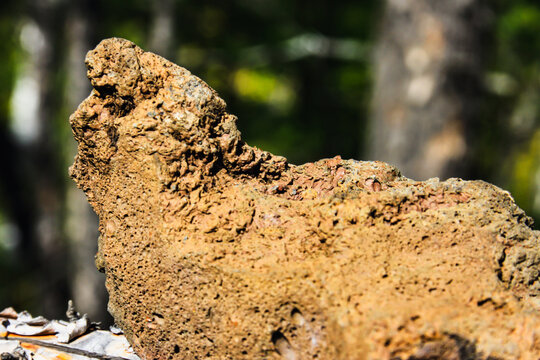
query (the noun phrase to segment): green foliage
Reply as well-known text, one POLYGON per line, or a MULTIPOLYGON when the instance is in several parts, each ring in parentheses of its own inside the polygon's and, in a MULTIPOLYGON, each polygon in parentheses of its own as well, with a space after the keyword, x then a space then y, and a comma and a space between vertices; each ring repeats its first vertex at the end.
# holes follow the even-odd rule
POLYGON ((512 1, 501 1, 495 9, 500 16, 495 21, 495 54, 487 81, 488 88, 492 91, 493 97, 487 106, 491 109, 490 121, 485 127, 486 131, 491 131, 483 148, 485 161, 491 164, 490 168, 494 180, 504 187, 509 188, 519 204, 527 213, 535 218, 536 228, 540 225, 540 162, 540 148, 538 144, 540 123, 540 4, 532 0, 516 0, 512 1))
POLYGON ((508 55, 514 57, 518 62, 525 63, 538 62, 538 54, 540 54, 540 43, 539 39, 540 27, 540 7, 538 4, 526 3, 522 3, 509 8, 507 12, 502 16, 498 22, 498 29, 497 33, 499 41, 507 47, 508 55))
POLYGON ((292 84, 287 78, 271 72, 244 68, 239 68, 233 75, 233 80, 234 88, 238 96, 246 101, 252 101, 258 103, 264 104, 278 112, 285 112, 290 111, 291 106, 295 100, 295 95, 292 84))
POLYGON ((0 54, 3 54, 0 57, 0 127, 8 125, 6 123, 10 109, 9 108, 10 99, 15 77, 15 70, 17 60, 20 56, 15 20, 3 13, 0 17, 0 54))
POLYGON ((517 153, 515 157, 514 167, 512 172, 511 185, 511 191, 517 202, 523 208, 528 210, 528 214, 536 219, 540 219, 540 132, 539 128, 525 148, 517 153))

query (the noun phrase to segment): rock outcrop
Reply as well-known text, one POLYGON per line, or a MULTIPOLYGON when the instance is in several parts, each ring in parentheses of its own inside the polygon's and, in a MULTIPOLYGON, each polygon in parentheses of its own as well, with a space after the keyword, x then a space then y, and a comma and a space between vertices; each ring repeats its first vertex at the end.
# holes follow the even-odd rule
POLYGON ((100 237, 96 265, 106 273, 110 311, 141 358, 151 359, 537 359, 540 353, 540 255, 539 232, 531 229, 531 220, 517 207, 509 193, 485 182, 454 179, 419 182, 402 177, 396 168, 381 162, 365 162, 335 158, 296 166, 279 157, 244 144, 236 127, 236 117, 227 112, 225 102, 206 84, 186 70, 123 39, 107 39, 87 54, 88 76, 94 89, 70 119, 79 150, 70 172, 100 218, 100 237))

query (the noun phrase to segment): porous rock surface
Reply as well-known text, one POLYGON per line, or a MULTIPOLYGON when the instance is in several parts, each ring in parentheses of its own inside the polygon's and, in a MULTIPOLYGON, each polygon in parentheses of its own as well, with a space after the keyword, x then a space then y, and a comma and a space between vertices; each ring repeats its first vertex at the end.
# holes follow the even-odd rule
POLYGON ((236 127, 236 117, 226 112, 226 104, 208 85, 182 68, 123 39, 106 39, 87 55, 88 76, 94 89, 69 120, 80 147, 70 174, 87 195, 100 220, 99 250, 96 260, 98 268, 106 273, 110 311, 142 359, 538 359, 540 353, 539 278, 540 261, 539 232, 531 230, 531 222, 507 192, 485 182, 456 180, 419 182, 402 177, 397 169, 385 163, 344 160, 338 157, 296 166, 279 157, 244 144, 236 127))

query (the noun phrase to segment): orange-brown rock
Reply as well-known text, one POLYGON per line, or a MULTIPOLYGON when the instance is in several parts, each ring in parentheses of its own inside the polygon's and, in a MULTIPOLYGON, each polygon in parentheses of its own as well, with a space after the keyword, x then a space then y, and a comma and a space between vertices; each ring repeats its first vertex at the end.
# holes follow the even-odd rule
POLYGON ((485 182, 456 180, 418 182, 400 176, 398 169, 381 162, 365 162, 332 158, 295 167, 284 159, 242 143, 234 115, 227 113, 225 103, 207 84, 177 65, 121 39, 107 39, 87 55, 88 75, 94 89, 70 119, 79 148, 70 174, 87 195, 101 221, 97 267, 106 273, 110 298, 109 309, 141 357, 149 359, 536 359, 540 353, 539 277, 540 261, 539 232, 531 230, 531 220, 516 205, 509 193, 485 182))

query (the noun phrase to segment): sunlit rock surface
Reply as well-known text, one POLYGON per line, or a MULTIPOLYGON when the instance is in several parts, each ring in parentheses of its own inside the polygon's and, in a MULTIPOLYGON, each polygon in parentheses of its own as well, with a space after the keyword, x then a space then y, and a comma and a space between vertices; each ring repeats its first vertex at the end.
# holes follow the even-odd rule
POLYGON ((500 359, 535 359, 540 352, 539 282, 539 233, 530 229, 530 219, 518 208, 508 193, 486 182, 456 180, 419 182, 402 177, 396 168, 381 162, 365 162, 335 158, 296 166, 279 157, 242 143, 234 115, 227 113, 225 102, 205 83, 182 68, 123 39, 107 39, 87 55, 88 75, 94 89, 70 119, 79 148, 71 174, 101 219, 97 267, 106 273, 110 298, 109 309, 139 355, 146 359, 500 359))

